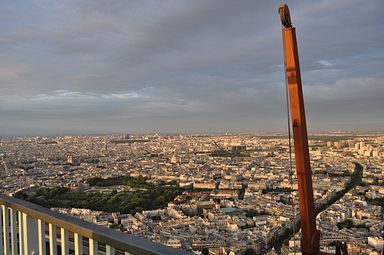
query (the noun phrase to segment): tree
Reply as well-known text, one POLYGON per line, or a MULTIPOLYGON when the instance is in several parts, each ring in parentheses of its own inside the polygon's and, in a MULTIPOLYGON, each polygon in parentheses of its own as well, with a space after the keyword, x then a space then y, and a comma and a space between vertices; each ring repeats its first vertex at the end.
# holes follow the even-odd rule
POLYGON ((256 253, 254 249, 250 248, 248 248, 245 252, 244 254, 247 255, 256 255, 256 253))

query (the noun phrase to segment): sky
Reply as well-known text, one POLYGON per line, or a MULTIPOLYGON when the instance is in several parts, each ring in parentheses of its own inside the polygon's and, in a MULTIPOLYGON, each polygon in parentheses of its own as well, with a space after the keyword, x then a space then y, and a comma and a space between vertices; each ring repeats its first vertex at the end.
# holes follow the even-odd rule
MULTIPOLYGON (((281 25, 277 10, 280 2, 273 0, 70 0, 63 1, 41 0, 1 0, 0 8, 0 136, 17 135, 120 133, 191 133, 244 132, 283 132, 287 130, 287 123, 281 25)), ((296 27, 308 128, 309 132, 326 131, 384 131, 384 37, 383 20, 384 0, 318 0, 296 1, 286 1, 290 8, 293 25, 296 27)))

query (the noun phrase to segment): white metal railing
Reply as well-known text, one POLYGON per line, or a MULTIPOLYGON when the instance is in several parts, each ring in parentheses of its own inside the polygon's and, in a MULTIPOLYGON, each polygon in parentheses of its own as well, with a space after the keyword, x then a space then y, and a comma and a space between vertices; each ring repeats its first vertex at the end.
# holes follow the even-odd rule
POLYGON ((44 254, 54 255, 58 254, 65 255, 73 254, 78 255, 86 254, 93 255, 101 254, 112 255, 184 255, 191 254, 185 251, 174 249, 161 244, 93 224, 73 217, 55 212, 41 206, 8 196, 0 193, 0 226, 1 230, 0 239, 0 255, 46 255, 44 254))

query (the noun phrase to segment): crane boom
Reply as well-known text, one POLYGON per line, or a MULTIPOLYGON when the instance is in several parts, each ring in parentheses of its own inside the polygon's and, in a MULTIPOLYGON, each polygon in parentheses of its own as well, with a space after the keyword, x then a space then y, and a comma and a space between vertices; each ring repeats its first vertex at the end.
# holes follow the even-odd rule
POLYGON ((295 29, 292 25, 288 7, 285 3, 279 6, 279 13, 283 27, 282 31, 283 43, 285 58, 285 68, 289 97, 289 101, 293 130, 295 156, 299 198, 300 220, 302 234, 301 241, 301 250, 303 255, 312 255, 319 254, 319 248, 320 233, 316 228, 316 218, 314 203, 310 161, 307 132, 302 87, 298 53, 295 29))

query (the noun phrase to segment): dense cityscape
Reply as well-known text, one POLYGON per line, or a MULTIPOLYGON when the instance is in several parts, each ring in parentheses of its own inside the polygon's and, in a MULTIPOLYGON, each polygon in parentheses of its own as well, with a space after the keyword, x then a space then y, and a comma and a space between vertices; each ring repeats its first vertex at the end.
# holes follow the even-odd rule
MULTIPOLYGON (((53 210, 126 233, 135 235, 176 248, 202 254, 275 254, 299 254, 299 220, 296 174, 287 136, 280 134, 225 134, 219 135, 199 134, 161 135, 144 135, 25 137, 0 138, 1 169, 0 192, 30 201, 48 207, 53 210)), ((309 141, 318 229, 322 232, 321 250, 334 253, 334 240, 346 241, 353 254, 379 254, 383 253, 384 153, 384 136, 380 134, 324 133, 310 135, 309 141)))

